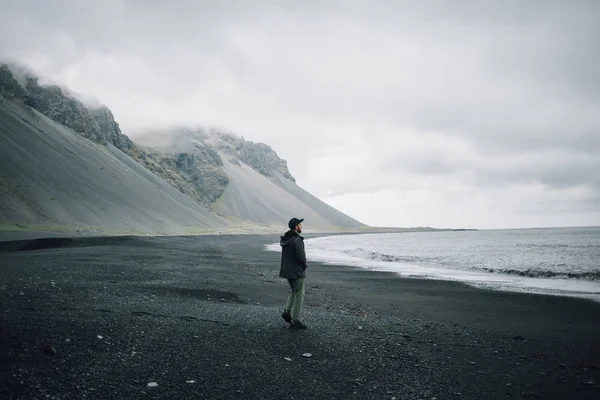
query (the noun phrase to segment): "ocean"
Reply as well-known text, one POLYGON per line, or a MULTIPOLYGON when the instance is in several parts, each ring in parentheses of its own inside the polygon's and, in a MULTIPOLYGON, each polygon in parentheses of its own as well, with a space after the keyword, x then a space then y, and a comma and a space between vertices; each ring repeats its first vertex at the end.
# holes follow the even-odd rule
MULTIPOLYGON (((328 264, 345 265, 380 271, 390 271, 405 277, 461 281, 474 286, 490 289, 582 297, 600 301, 600 227, 585 228, 564 228, 508 230, 454 231, 415 232, 380 234, 339 235, 305 239, 308 260, 328 264)), ((281 251, 279 244, 275 243, 267 246, 268 251, 281 251)))

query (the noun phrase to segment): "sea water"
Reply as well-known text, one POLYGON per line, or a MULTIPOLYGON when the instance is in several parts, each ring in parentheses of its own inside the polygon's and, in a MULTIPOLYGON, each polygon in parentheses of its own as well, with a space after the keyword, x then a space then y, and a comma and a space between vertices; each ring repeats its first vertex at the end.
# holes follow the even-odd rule
MULTIPOLYGON (((492 289, 584 297, 600 301, 600 227, 586 228, 566 228, 544 229, 416 232, 380 234, 339 235, 305 239, 308 260, 329 264, 346 265, 381 271, 390 271, 406 277, 461 281, 476 286, 492 289)), ((281 251, 279 244, 270 244, 267 249, 273 251, 281 251)))

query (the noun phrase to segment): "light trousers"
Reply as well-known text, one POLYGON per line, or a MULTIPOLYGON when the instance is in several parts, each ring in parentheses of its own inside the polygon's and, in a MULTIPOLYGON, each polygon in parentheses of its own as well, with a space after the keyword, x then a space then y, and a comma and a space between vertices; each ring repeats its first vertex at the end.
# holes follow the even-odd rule
POLYGON ((305 278, 300 278, 296 279, 287 279, 291 289, 291 291, 286 304, 285 310, 289 311, 293 320, 299 320, 304 298, 305 290, 305 278))

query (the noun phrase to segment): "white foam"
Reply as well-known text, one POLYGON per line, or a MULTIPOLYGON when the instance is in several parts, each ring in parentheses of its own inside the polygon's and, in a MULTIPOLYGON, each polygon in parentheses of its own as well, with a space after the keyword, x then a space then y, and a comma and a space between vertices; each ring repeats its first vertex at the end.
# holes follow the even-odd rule
MULTIPOLYGON (((403 277, 455 281, 463 282, 473 286, 496 290, 557 295, 586 298, 600 302, 600 282, 555 278, 537 278, 480 271, 473 271, 431 266, 424 266, 407 263, 383 261, 364 258, 366 252, 357 251, 351 240, 357 235, 349 235, 344 246, 340 246, 340 236, 305 239, 306 249, 309 260, 331 265, 352 266, 376 271, 393 272, 403 277), (334 237, 336 241, 335 250, 328 249, 328 243, 334 237)), ((281 248, 279 244, 266 245, 266 250, 280 252, 281 248)))

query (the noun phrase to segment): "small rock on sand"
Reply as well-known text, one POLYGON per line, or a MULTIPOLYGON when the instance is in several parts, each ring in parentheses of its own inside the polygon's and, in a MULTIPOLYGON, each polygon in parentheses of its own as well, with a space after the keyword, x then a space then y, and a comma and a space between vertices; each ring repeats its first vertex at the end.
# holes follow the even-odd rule
POLYGON ((101 340, 103 339, 103 336, 99 335, 97 335, 97 338, 101 340))
POLYGON ((312 354, 310 353, 304 353, 303 352, 302 357, 308 358, 312 357, 312 354))
POLYGON ((291 363, 292 359, 288 357, 284 357, 284 360, 289 361, 290 361, 291 363))
POLYGON ((195 382, 195 380, 187 380, 186 383, 189 384, 194 384, 195 382))
POLYGON ((147 384, 147 387, 152 388, 158 387, 158 383, 154 382, 151 382, 147 384))
POLYGON ((57 351, 55 347, 51 345, 48 345, 44 347, 43 351, 45 354, 54 356, 57 355, 57 351))

